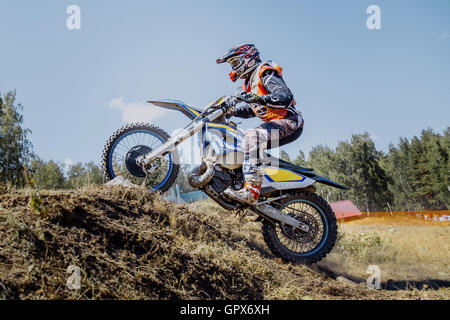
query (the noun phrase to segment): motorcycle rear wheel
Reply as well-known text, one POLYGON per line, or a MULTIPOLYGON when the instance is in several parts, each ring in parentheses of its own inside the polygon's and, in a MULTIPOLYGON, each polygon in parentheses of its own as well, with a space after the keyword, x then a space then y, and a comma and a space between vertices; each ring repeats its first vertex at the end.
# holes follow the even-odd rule
POLYGON ((268 221, 264 222, 262 228, 263 236, 266 243, 274 255, 288 262, 304 264, 316 263, 325 257, 333 248, 337 238, 337 224, 334 212, 325 200, 316 194, 306 190, 303 190, 290 195, 282 200, 272 204, 277 209, 307 224, 310 228, 309 232, 304 233, 298 230, 293 230, 288 226, 268 221))

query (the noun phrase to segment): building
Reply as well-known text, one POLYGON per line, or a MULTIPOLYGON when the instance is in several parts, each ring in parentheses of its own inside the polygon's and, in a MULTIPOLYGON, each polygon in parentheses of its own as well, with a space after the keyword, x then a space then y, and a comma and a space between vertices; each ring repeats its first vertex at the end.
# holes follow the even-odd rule
POLYGON ((358 218, 363 215, 362 214, 360 210, 349 200, 345 200, 343 201, 333 202, 329 203, 335 214, 337 219, 349 219, 358 218))

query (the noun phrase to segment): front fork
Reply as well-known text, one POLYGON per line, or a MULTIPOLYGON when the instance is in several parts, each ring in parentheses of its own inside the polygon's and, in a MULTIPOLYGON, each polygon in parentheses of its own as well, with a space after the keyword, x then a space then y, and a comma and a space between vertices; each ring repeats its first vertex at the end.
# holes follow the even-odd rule
POLYGON ((154 173, 159 166, 160 162, 163 157, 171 152, 181 143, 191 137, 196 133, 202 130, 206 122, 211 122, 215 120, 223 115, 225 111, 222 107, 219 109, 214 111, 207 117, 195 120, 189 124, 186 128, 169 139, 168 141, 157 148, 144 155, 142 155, 136 158, 136 163, 143 168, 144 172, 148 175, 154 173))

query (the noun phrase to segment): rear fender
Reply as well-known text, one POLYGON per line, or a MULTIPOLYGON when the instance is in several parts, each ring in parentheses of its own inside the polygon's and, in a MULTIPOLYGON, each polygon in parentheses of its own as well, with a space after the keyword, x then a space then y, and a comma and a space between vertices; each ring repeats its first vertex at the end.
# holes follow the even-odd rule
POLYGON ((316 180, 316 182, 317 182, 333 187, 345 190, 349 188, 347 187, 342 185, 328 179, 317 175, 316 176, 312 178, 316 180))
POLYGON ((345 186, 335 182, 327 178, 321 176, 312 171, 306 170, 294 170, 295 172, 310 178, 314 180, 317 182, 333 187, 345 190, 349 188, 345 186))

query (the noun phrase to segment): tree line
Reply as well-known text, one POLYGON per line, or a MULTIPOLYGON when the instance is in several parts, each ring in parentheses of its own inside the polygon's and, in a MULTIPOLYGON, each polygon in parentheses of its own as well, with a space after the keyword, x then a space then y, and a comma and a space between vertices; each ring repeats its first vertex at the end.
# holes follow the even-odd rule
MULTIPOLYGON (((344 191, 323 185, 318 186, 317 192, 328 201, 350 200, 363 211, 449 209, 450 205, 449 159, 450 147, 450 126, 442 134, 436 133, 430 128, 422 131, 419 137, 415 136, 411 139, 401 138, 397 145, 391 144, 387 152, 377 150, 374 141, 368 133, 352 135, 350 140, 340 141, 335 149, 322 144, 313 147, 307 158, 301 150, 292 162, 301 166, 314 168, 315 172, 350 188, 344 191)), ((32 131, 23 127, 22 105, 15 103, 16 92, 12 91, 0 96, 0 183, 21 187, 27 184, 24 173, 24 165, 29 168, 30 176, 37 188, 47 189, 75 188, 104 182, 100 168, 93 161, 85 164, 79 163, 72 165, 64 174, 64 165, 51 160, 47 162, 39 158, 32 150, 32 145, 28 138, 32 131)), ((193 191, 187 187, 187 170, 181 170, 177 182, 187 191, 193 191)), ((282 150, 282 159, 290 161, 288 154, 282 150)))
MULTIPOLYGON (((22 105, 15 102, 16 98, 16 91, 10 91, 2 96, 0 93, 0 184, 18 187, 25 187, 28 183, 25 172, 27 170, 32 186, 38 189, 73 189, 85 186, 101 184, 105 182, 100 167, 94 162, 83 163, 79 162, 73 165, 67 166, 62 163, 51 160, 45 161, 33 152, 31 143, 28 138, 32 131, 23 127, 22 105)), ((190 166, 184 166, 180 168, 176 183, 180 185, 181 192, 188 192, 196 190, 187 183, 187 177, 190 166)))
MULTIPOLYGON (((397 145, 391 144, 387 153, 376 149, 374 141, 368 133, 354 134, 349 141, 340 141, 335 149, 322 145, 314 146, 310 152, 307 161, 304 153, 300 150, 298 155, 292 162, 301 166, 314 168, 316 172, 350 188, 345 191, 326 186, 318 188, 318 193, 328 201, 350 200, 362 211, 446 210, 450 207, 449 157, 450 149, 450 126, 442 134, 436 133, 430 128, 422 131, 419 137, 415 136, 411 139, 401 138, 397 145)), ((285 152, 281 155, 288 161, 289 156, 285 152)))
POLYGON ((42 160, 38 155, 33 152, 31 143, 29 137, 31 130, 24 128, 22 112, 23 108, 21 104, 16 103, 16 90, 0 95, 0 184, 18 187, 23 187, 30 182, 35 187, 39 189, 70 189, 90 185, 103 183, 103 177, 99 166, 92 162, 84 164, 80 163, 70 166, 65 173, 64 165, 53 160, 47 161, 42 160), (29 174, 30 181, 26 180, 25 167, 29 174))

